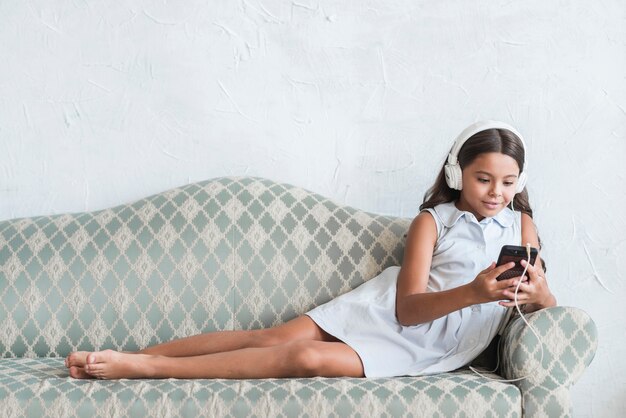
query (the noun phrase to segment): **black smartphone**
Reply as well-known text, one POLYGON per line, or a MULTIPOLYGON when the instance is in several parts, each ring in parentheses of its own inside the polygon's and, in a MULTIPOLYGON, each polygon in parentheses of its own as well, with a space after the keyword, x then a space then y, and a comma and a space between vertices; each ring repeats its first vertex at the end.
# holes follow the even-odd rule
MULTIPOLYGON (((514 261, 516 263, 514 267, 504 272, 497 277, 497 280, 503 280, 521 276, 524 270, 524 268, 520 262, 523 258, 528 261, 528 256, 526 247, 522 246, 506 245, 502 247, 497 263, 498 266, 514 261)), ((530 264, 534 265, 538 254, 538 250, 531 246, 530 253, 530 264)))

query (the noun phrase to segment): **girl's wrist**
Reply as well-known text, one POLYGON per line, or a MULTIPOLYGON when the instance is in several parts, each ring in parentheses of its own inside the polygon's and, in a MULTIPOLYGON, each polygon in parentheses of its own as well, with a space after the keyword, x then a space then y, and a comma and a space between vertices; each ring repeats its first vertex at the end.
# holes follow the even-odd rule
POLYGON ((556 306, 556 300, 553 294, 551 293, 549 293, 548 297, 544 299, 541 304, 540 303, 542 309, 556 306))
POLYGON ((481 300, 479 293, 474 285, 474 282, 471 282, 464 285, 466 289, 466 292, 464 292, 466 296, 465 303, 463 303, 467 306, 470 306, 482 303, 481 300))

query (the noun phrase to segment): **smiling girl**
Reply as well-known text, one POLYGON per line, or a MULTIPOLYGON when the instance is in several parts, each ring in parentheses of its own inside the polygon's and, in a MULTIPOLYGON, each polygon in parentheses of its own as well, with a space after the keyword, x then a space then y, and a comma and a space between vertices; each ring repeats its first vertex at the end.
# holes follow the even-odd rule
POLYGON ((196 335, 146 348, 136 353, 106 351, 70 353, 65 362, 73 378, 249 378, 331 376, 373 377, 428 374, 453 370, 469 363, 485 349, 505 319, 506 308, 514 305, 514 290, 519 280, 523 280, 516 299, 528 312, 556 305, 556 300, 549 290, 540 258, 526 269, 529 276, 497 281, 496 276, 513 267, 514 262, 496 267, 494 262, 502 246, 527 244, 540 248, 526 189, 526 165, 525 146, 521 136, 515 129, 501 122, 487 121, 471 125, 459 135, 433 186, 428 191, 417 215, 409 228, 402 266, 389 268, 357 288, 276 328, 244 331, 226 331, 196 335))

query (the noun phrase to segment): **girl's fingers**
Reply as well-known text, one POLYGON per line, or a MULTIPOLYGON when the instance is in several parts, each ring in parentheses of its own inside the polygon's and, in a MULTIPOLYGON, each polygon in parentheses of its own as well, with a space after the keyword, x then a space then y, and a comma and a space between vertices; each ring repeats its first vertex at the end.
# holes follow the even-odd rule
MULTIPOLYGON (((506 300, 503 300, 499 302, 500 305, 505 306, 515 306, 515 296, 514 292, 506 292, 502 295, 504 296, 506 300)), ((517 303, 520 305, 524 304, 529 303, 530 298, 529 295, 518 292, 517 297, 517 303)))
MULTIPOLYGON (((508 299, 506 300, 513 301, 515 298, 515 292, 513 291, 504 291, 503 294, 504 298, 508 299)), ((522 297, 522 296, 518 291, 518 302, 522 297)))
MULTIPOLYGON (((516 263, 512 262, 511 262, 504 264, 495 268, 490 271, 490 274, 494 277, 492 278, 497 278, 500 274, 514 267, 516 263)), ((492 264, 488 269, 488 270, 492 268, 490 267, 493 266, 493 262, 492 264)))
POLYGON ((535 266, 531 264, 528 264, 526 260, 522 260, 521 262, 524 267, 528 266, 527 272, 531 273, 532 274, 534 279, 543 278, 543 270, 539 267, 535 266))
POLYGON ((527 265, 527 272, 533 273, 537 273, 537 269, 534 265, 530 264, 525 260, 521 260, 521 262, 522 266, 526 267, 527 265))
MULTIPOLYGON (((520 285, 519 287, 518 294, 523 293, 530 293, 532 289, 530 285, 527 281, 523 281, 520 285)), ((505 290, 512 294, 514 293, 516 288, 517 288, 517 284, 505 290)))
POLYGON ((528 277, 526 276, 520 276, 509 279, 499 281, 496 287, 500 290, 506 289, 510 288, 515 289, 520 278, 522 279, 522 284, 527 283, 528 281, 528 277))

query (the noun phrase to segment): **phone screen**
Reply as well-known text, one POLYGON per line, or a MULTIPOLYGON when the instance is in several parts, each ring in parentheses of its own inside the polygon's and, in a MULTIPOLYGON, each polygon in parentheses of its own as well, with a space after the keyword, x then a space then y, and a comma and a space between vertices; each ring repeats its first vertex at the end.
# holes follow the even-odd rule
MULTIPOLYGON (((521 276, 525 268, 520 263, 522 259, 528 260, 528 257, 526 248, 521 246, 504 246, 501 251, 500 255, 498 259, 497 266, 499 266, 514 261, 516 266, 504 272, 497 277, 497 280, 503 280, 521 276)), ((538 253, 535 248, 531 248, 530 264, 534 265, 538 253)))

